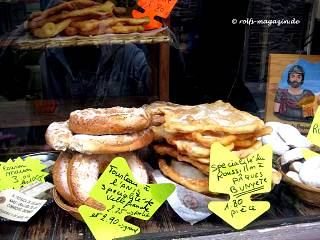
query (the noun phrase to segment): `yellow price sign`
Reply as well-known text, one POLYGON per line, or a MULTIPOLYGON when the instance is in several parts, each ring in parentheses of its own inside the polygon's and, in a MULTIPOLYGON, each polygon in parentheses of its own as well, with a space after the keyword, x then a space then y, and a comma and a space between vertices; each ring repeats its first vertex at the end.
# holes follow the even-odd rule
POLYGON ((313 157, 318 156, 320 155, 320 154, 313 151, 309 149, 303 149, 302 152, 302 154, 305 160, 307 160, 313 157))
POLYGON ((320 109, 319 106, 314 117, 310 128, 308 133, 307 138, 310 142, 318 146, 320 146, 320 109))
POLYGON ((46 168, 46 165, 41 163, 39 159, 31 158, 33 157, 28 157, 24 160, 19 157, 14 161, 10 159, 6 162, 0 164, 0 190, 10 189, 14 189, 18 190, 23 187, 32 183, 35 181, 45 182, 45 178, 49 173, 41 171, 46 168))
POLYGON ((123 220, 126 216, 130 216, 148 221, 152 216, 171 194, 176 187, 172 184, 140 184, 136 182, 128 165, 126 160, 121 157, 117 157, 110 163, 93 188, 90 193, 90 197, 104 204, 106 208, 103 212, 84 205, 80 206, 78 209, 82 217, 97 240, 104 239, 110 239, 134 235, 140 233, 140 228, 123 220))
POLYGON ((256 194, 269 192, 271 191, 272 169, 272 147, 268 145, 263 146, 254 153, 245 158, 240 159, 227 149, 218 143, 214 143, 211 148, 210 161, 209 184, 209 188, 210 192, 229 194, 230 198, 229 201, 210 202, 208 206, 210 210, 236 229, 241 229, 250 223, 270 208, 269 202, 265 201, 251 201, 251 195, 256 194))

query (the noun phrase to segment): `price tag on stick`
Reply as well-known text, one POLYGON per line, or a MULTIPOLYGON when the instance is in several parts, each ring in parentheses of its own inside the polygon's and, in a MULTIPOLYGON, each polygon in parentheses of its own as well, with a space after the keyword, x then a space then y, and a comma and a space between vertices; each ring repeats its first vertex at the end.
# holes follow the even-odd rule
POLYGON ((90 207, 83 205, 79 207, 79 211, 84 220, 97 240, 101 240, 110 239, 138 234, 141 231, 139 227, 124 221, 125 216, 130 216, 144 220, 148 220, 171 194, 176 187, 172 184, 140 184, 136 182, 128 165, 126 160, 121 157, 117 157, 110 163, 93 188, 90 193, 90 197, 104 204, 106 208, 102 211, 96 210, 90 207))
POLYGON ((254 153, 245 158, 240 159, 227 149, 218 143, 214 143, 211 148, 210 160, 209 185, 210 192, 229 194, 230 198, 229 201, 214 202, 210 202, 208 206, 210 210, 236 229, 241 229, 254 220, 270 208, 269 202, 263 201, 251 201, 251 195, 256 194, 263 193, 271 191, 272 167, 272 149, 270 145, 266 145, 262 147, 254 153))
POLYGON ((135 18, 140 18, 148 16, 150 19, 150 23, 144 27, 147 29, 153 29, 162 27, 162 23, 161 23, 153 18, 157 16, 161 17, 165 19, 169 16, 177 1, 178 0, 138 0, 137 4, 143 9, 144 9, 144 12, 142 13, 136 10, 132 10, 132 16, 135 18))

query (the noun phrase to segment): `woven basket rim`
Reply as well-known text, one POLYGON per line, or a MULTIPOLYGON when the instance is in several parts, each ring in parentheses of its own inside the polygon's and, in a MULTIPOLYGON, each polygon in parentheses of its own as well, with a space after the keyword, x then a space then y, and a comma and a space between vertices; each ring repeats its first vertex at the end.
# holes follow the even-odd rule
POLYGON ((143 34, 134 33, 124 34, 107 34, 85 37, 87 36, 80 36, 78 35, 70 37, 64 36, 60 36, 52 38, 37 38, 33 36, 29 32, 19 38, 14 42, 14 46, 19 49, 23 50, 34 49, 39 49, 57 47, 81 46, 90 45, 122 44, 135 43, 145 44, 162 43, 171 43, 173 40, 166 28, 151 35, 146 32, 143 34))
POLYGON ((281 160, 282 156, 279 156, 276 161, 280 164, 280 169, 277 171, 280 171, 282 175, 282 178, 284 181, 285 182, 293 186, 293 187, 297 187, 304 190, 315 193, 320 193, 320 188, 313 187, 309 185, 302 183, 296 181, 286 175, 282 170, 281 160))
POLYGON ((78 209, 75 207, 70 206, 64 203, 61 198, 59 194, 56 189, 55 187, 53 190, 53 198, 57 205, 64 210, 70 212, 79 213, 78 209))
POLYGON ((316 193, 320 193, 320 188, 316 188, 303 183, 298 182, 289 177, 281 170, 282 171, 280 171, 283 177, 283 180, 294 187, 298 187, 305 190, 316 193))
POLYGON ((280 169, 277 170, 280 172, 281 172, 283 181, 290 184, 294 187, 298 187, 303 189, 309 191, 309 192, 320 193, 320 188, 313 187, 309 185, 302 183, 296 181, 286 175, 282 170, 281 160, 282 156, 279 156, 276 161, 280 164, 280 169))

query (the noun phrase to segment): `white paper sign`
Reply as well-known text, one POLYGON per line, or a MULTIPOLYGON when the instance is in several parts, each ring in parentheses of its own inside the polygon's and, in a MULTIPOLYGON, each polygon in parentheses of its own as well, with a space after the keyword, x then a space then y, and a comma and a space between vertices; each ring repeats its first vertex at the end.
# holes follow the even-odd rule
POLYGON ((41 207, 45 204, 46 200, 41 200, 31 197, 12 189, 8 189, 0 192, 0 216, 7 219, 15 221, 23 222, 27 222, 41 207))

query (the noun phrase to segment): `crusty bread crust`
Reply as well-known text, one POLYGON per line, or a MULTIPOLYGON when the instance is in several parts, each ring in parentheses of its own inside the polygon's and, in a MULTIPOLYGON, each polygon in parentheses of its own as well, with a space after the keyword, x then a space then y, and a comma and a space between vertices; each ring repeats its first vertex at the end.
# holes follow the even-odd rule
POLYGON ((82 110, 77 110, 70 113, 69 128, 73 133, 82 134, 96 135, 115 134, 125 134, 140 131, 149 127, 151 123, 151 117, 144 109, 140 108, 133 108, 114 107, 110 108, 104 108, 96 109, 90 108, 82 110))
POLYGON ((81 205, 85 204, 96 209, 104 210, 104 205, 89 197, 89 193, 97 181, 100 173, 102 173, 115 156, 111 154, 107 155, 90 155, 80 154, 76 153, 72 158, 69 163, 67 176, 69 188, 72 194, 76 199, 75 205, 78 207, 81 205))
POLYGON ((69 188, 72 194, 76 199, 74 203, 75 206, 79 206, 84 204, 99 210, 104 210, 104 206, 100 203, 93 199, 89 197, 89 193, 98 180, 99 174, 103 172, 114 158, 120 156, 125 158, 131 170, 134 177, 139 183, 144 184, 148 184, 148 176, 145 168, 141 160, 137 157, 135 153, 131 152, 130 153, 97 155, 75 154, 69 163, 67 176, 69 188))
POLYGON ((145 147, 151 143, 153 139, 153 133, 150 129, 146 129, 139 132, 130 134, 118 135, 108 135, 98 136, 77 134, 73 136, 70 142, 69 147, 70 149, 81 153, 92 154, 102 154, 115 153, 128 152, 136 150, 145 147))
POLYGON ((72 157, 72 153, 70 152, 61 152, 59 156, 55 162, 52 172, 53 181, 56 188, 56 189, 59 193, 67 202, 73 206, 78 205, 77 199, 73 196, 71 192, 69 187, 67 178, 68 166, 70 161, 72 157))
POLYGON ((153 138, 153 131, 149 128, 145 129, 141 131, 128 134, 106 135, 100 135, 102 136, 79 134, 73 135, 68 126, 68 121, 64 122, 54 122, 50 124, 46 132, 45 136, 47 144, 55 150, 64 151, 68 149, 76 151, 80 153, 91 154, 102 154, 115 153, 128 152, 136 150, 145 147, 152 142, 153 138))
POLYGON ((54 122, 49 125, 46 131, 45 136, 46 141, 49 146, 54 149, 60 151, 65 151, 69 148, 69 143, 73 135, 71 131, 69 130, 68 125, 68 121, 64 121, 66 122, 54 122))

